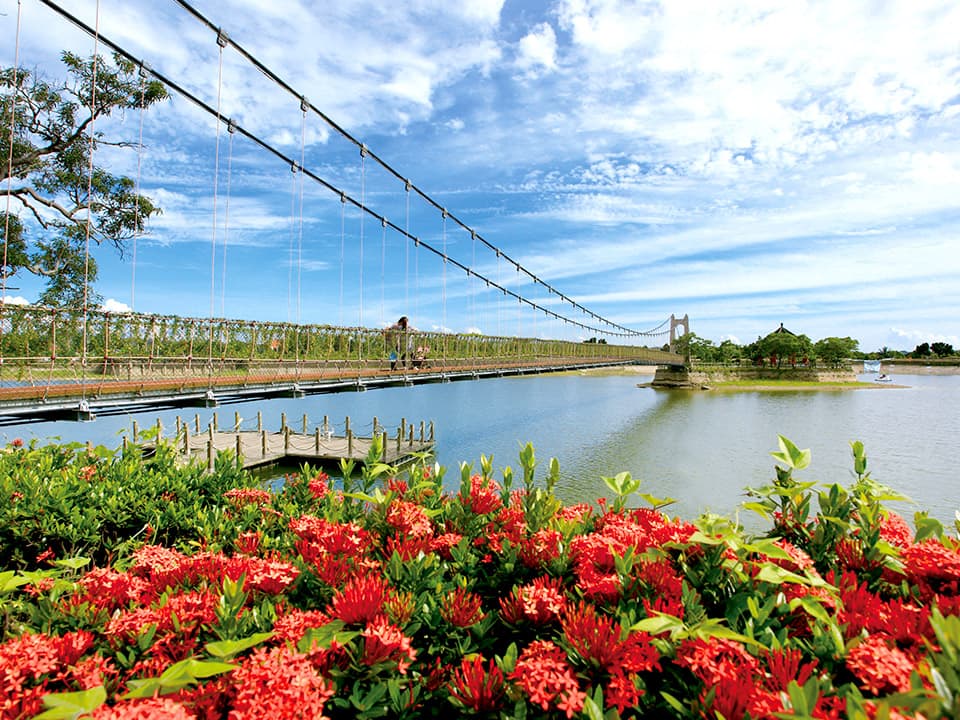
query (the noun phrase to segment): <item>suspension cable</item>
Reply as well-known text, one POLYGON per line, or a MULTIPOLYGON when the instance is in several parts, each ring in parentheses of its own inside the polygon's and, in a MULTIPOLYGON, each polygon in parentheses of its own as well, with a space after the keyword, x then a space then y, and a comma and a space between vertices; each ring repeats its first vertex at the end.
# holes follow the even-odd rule
POLYGON ((358 327, 363 327, 364 284, 363 280, 364 266, 364 229, 366 213, 365 194, 365 178, 366 156, 367 154, 365 146, 361 146, 360 151, 360 169, 361 179, 360 202, 359 251, 359 318, 358 327))
POLYGON ((3 341, 4 326, 3 317, 7 300, 6 288, 11 204, 12 194, 13 157, 14 142, 16 135, 16 120, 17 100, 19 93, 19 58, 22 6, 22 0, 18 0, 15 40, 15 50, 13 74, 13 92, 11 102, 11 112, 7 176, 7 191, 4 227, 3 262, 0 268, 0 321, 0 362, 3 358, 3 341))
MULTIPOLYGON (((353 136, 318 108, 311 104, 310 109, 327 124, 344 138, 358 147, 385 170, 399 180, 406 183, 407 179, 375 153, 369 150, 364 143, 353 136)), ((303 97, 295 89, 243 47, 231 39, 228 39, 229 44, 268 79, 296 97, 303 97)), ((598 315, 558 290, 552 289, 561 300, 598 321, 622 332, 615 334, 630 335, 644 335, 648 333, 630 329, 598 315)), ((552 287, 494 245, 478 234, 478 239, 492 251, 499 252, 506 261, 516 266, 519 272, 526 274, 537 284, 552 287)), ((215 32, 219 32, 217 26, 185 0, 175 0, 180 6, 200 22, 215 32)), ((411 184, 411 188, 426 202, 441 212, 446 211, 437 201, 416 186, 411 184)), ((472 228, 456 216, 448 213, 449 217, 465 231, 470 232, 472 228)), ((40 0, 50 4, 52 0, 40 0)))
MULTIPOLYGON (((399 227, 394 223, 367 207, 364 202, 358 201, 311 171, 304 169, 304 173, 312 179, 329 190, 340 195, 342 203, 349 203, 361 210, 362 214, 371 216, 379 221, 386 222, 389 227, 413 242, 416 248, 421 247, 441 257, 445 256, 441 251, 399 227)), ((577 303, 573 303, 566 295, 554 290, 559 297, 599 322, 610 325, 618 330, 607 330, 608 334, 624 337, 629 336, 664 334, 646 331, 640 332, 615 324, 577 303)), ((150 67, 149 72, 160 81, 211 115, 217 115, 216 110, 172 80, 150 67)), ((237 131, 290 166, 294 163, 290 158, 251 132, 237 125, 237 131)), ((518 273, 526 274, 536 283, 544 284, 542 280, 494 246, 490 245, 479 233, 476 238, 498 253, 500 257, 514 265, 518 273)), ((51 0, 39 0, 92 36, 94 30, 51 0)), ((497 288, 507 295, 514 297, 522 304, 526 304, 536 309, 544 309, 535 303, 498 284, 497 288)), ((101 37, 102 41, 122 56, 137 62, 137 58, 120 46, 101 37)), ((596 327, 566 317, 570 323, 588 330, 599 331, 596 327)), ((466 271, 468 268, 455 259, 448 256, 446 261, 466 271)), ((448 212, 448 216, 465 229, 470 229, 448 212)), ((429 203, 442 211, 443 207, 426 197, 429 203)), ((411 188, 423 197, 423 193, 411 183, 411 188)), ((366 154, 380 162, 370 151, 366 150, 366 154)), ((561 318, 557 313, 547 310, 548 314, 561 318)), ((233 41, 226 39, 228 44, 238 47, 233 41)), ((324 116, 311 105, 311 110, 324 116)), ((388 168, 392 173, 397 174, 392 169, 388 168)), ((364 145, 357 143, 364 149, 364 145)))

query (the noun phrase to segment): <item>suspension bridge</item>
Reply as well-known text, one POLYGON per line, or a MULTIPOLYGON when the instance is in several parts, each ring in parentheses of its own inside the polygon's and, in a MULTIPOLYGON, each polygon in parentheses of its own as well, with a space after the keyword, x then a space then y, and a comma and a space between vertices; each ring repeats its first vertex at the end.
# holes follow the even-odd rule
MULTIPOLYGON (((147 81, 156 81, 214 126, 210 259, 210 312, 206 318, 133 312, 136 289, 136 234, 133 238, 129 311, 108 312, 90 302, 85 289, 82 306, 68 309, 0 302, 0 418, 61 417, 89 418, 96 412, 127 412, 141 407, 220 403, 249 399, 634 364, 679 367, 685 359, 673 350, 679 329, 689 333, 688 318, 669 317, 648 330, 639 330, 589 309, 485 237, 339 125, 273 70, 184 0, 173 1, 190 18, 208 31, 217 48, 219 69, 213 103, 100 31, 99 2, 92 23, 77 17, 52 0, 36 1, 93 39, 93 78, 102 48, 135 65, 143 98, 147 81), (230 215, 230 199, 242 180, 233 173, 235 137, 263 164, 272 164, 291 177, 286 322, 226 318, 228 238, 244 230, 230 215), (223 61, 226 52, 291 98, 298 109, 300 145, 297 155, 263 138, 265 134, 229 115, 221 104, 223 61), (328 300, 341 316, 334 324, 310 324, 301 320, 305 209, 313 205, 339 221, 339 296, 328 300), (307 119, 320 124, 359 156, 352 188, 321 173, 330 162, 307 160, 307 119), (389 327, 384 319, 388 285, 391 295, 404 297, 404 307, 432 307, 438 331, 389 327), (455 302, 470 331, 454 332, 448 326, 455 302), (369 298, 380 292, 380 321, 371 323, 369 298), (215 313, 217 280, 222 297, 220 317, 215 313), (346 307, 358 321, 343 322, 346 307), (388 258, 388 235, 395 256, 388 258)), ((21 159, 16 156, 14 139, 25 131, 15 125, 17 94, 12 93, 8 112, 4 262, 7 266, 9 222, 24 201, 23 186, 14 185, 21 159)), ((89 107, 89 177, 87 190, 76 194, 86 201, 86 262, 97 215, 91 196, 95 153, 96 85, 93 81, 89 107)), ((140 106, 139 142, 127 143, 138 152, 135 192, 140 192, 144 102, 140 106)), ((19 59, 20 18, 18 14, 16 46, 19 59)), ((6 272, 0 299, 7 296, 6 272)))

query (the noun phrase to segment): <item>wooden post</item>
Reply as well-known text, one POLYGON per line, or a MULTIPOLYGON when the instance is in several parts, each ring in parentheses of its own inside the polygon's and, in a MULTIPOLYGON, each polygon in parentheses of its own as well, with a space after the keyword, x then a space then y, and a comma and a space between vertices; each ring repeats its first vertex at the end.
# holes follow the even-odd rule
POLYGON ((241 423, 241 417, 239 412, 235 412, 235 432, 239 432, 240 431, 241 423))
POLYGON ((211 425, 214 431, 218 431, 218 417, 216 412, 212 412, 212 420, 211 425))
POLYGON ((287 454, 289 453, 290 439, 290 428, 285 426, 283 430, 284 440, 284 453, 287 454))
POLYGON ((376 437, 379 433, 379 427, 378 429, 379 424, 378 417, 374 416, 372 425, 373 427, 371 437, 376 437))
POLYGON ((235 449, 238 466, 242 468, 242 445, 241 436, 238 431, 235 436, 235 449))
POLYGON ((411 424, 408 428, 408 443, 410 447, 413 447, 415 427, 411 424))
POLYGON ((182 423, 181 419, 178 414, 175 419, 175 436, 179 437, 182 427, 182 423))
POLYGON ((400 433, 401 437, 405 437, 406 433, 406 418, 401 418, 400 433))
POLYGON ((381 437, 381 460, 385 462, 387 454, 389 439, 387 431, 383 429, 381 437))
POLYGON ((214 460, 214 448, 212 440, 208 440, 207 447, 207 455, 208 469, 213 470, 215 465, 214 460))
POLYGON ((400 453, 402 448, 402 442, 404 438, 404 432, 402 427, 398 428, 396 442, 396 446, 398 457, 400 453))
POLYGON ((189 458, 190 450, 190 429, 188 424, 185 424, 183 428, 184 434, 184 454, 189 458))
POLYGON ((268 444, 266 431, 260 429, 261 439, 261 450, 262 454, 261 457, 265 457, 267 453, 267 448, 268 444))
POLYGON ((263 428, 262 417, 262 412, 258 410, 257 415, 257 432, 262 432, 263 428))
POLYGON ((319 457, 320 451, 320 436, 321 434, 319 426, 315 428, 315 452, 319 457))
POLYGON ((132 425, 132 439, 135 444, 138 440, 138 424, 136 420, 133 420, 132 425))
POLYGON ((158 445, 162 438, 162 429, 163 431, 162 424, 160 418, 158 418, 156 424, 156 437, 158 445))
POLYGON ((352 431, 348 428, 346 432, 347 446, 347 452, 348 458, 352 457, 353 451, 353 435, 352 431))
POLYGON ((285 431, 285 430, 287 426, 286 418, 286 414, 282 412, 281 415, 281 432, 285 431))
POLYGON ((128 449, 128 439, 126 435, 124 435, 122 441, 122 451, 124 455, 127 453, 128 449))
POLYGON ((346 415, 345 422, 345 434, 349 436, 351 433, 351 424, 350 417, 346 415))
POLYGON ((323 432, 325 435, 329 433, 329 419, 327 415, 323 415, 323 432))
POLYGON ((429 424, 429 441, 434 443, 435 435, 434 422, 431 420, 429 424))
POLYGON ((419 438, 421 443, 425 442, 425 426, 424 421, 421 421, 419 427, 419 438))
POLYGON ((201 430, 200 419, 199 414, 195 414, 195 432, 199 433, 201 430))
POLYGON ((214 425, 211 423, 208 427, 208 438, 211 443, 214 441, 214 425))
POLYGON ((306 413, 304 413, 302 419, 303 434, 306 435, 308 432, 308 417, 306 413))

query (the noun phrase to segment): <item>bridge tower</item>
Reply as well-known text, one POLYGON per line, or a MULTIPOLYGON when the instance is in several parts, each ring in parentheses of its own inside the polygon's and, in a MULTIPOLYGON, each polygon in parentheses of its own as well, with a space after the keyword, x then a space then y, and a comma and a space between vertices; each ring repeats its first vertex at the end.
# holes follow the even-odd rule
MULTIPOLYGON (((683 328, 683 335, 689 334, 689 321, 688 314, 685 314, 682 319, 678 319, 672 314, 670 317, 670 327, 669 350, 672 354, 677 351, 675 346, 677 338, 676 330, 679 326, 683 328)), ((684 359, 686 364, 689 364, 689 349, 686 350, 684 359)))

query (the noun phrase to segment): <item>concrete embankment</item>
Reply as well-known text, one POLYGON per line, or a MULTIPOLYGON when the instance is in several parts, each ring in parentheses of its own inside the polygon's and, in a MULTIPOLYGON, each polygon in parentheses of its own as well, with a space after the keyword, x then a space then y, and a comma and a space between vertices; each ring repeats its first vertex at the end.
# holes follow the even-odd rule
POLYGON ((754 367, 729 367, 707 366, 705 367, 681 368, 670 367, 657 369, 650 387, 671 388, 706 389, 726 383, 749 383, 761 386, 767 383, 838 384, 858 382, 852 367, 832 368, 800 367, 794 368, 754 367))

